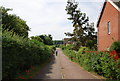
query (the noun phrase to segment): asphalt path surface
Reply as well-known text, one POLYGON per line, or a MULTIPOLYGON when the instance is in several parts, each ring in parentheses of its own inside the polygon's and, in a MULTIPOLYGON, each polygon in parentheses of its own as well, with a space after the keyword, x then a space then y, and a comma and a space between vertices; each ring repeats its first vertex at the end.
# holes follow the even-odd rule
POLYGON ((58 54, 56 57, 55 53, 51 62, 45 66, 45 68, 34 78, 37 79, 100 79, 102 78, 85 70, 81 67, 80 66, 80 65, 69 60, 67 56, 65 56, 60 48, 57 48, 58 52, 58 54))

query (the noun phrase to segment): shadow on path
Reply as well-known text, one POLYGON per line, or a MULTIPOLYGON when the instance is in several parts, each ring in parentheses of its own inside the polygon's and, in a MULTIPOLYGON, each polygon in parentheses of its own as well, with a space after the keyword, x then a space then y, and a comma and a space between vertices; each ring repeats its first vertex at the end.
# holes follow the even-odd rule
POLYGON ((53 56, 51 62, 45 66, 46 67, 42 69, 42 71, 33 79, 60 79, 61 78, 60 74, 59 70, 60 71, 58 67, 59 67, 59 62, 57 62, 58 57, 54 55, 53 56))

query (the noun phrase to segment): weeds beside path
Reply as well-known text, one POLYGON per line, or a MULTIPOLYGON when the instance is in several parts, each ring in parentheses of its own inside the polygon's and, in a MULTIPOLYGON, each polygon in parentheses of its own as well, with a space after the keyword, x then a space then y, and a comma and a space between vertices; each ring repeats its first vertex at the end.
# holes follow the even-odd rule
POLYGON ((26 71, 22 73, 17 75, 16 79, 34 79, 34 77, 40 73, 47 64, 51 62, 52 58, 50 58, 50 59, 46 61, 42 64, 34 66, 33 66, 28 70, 26 70, 26 71))

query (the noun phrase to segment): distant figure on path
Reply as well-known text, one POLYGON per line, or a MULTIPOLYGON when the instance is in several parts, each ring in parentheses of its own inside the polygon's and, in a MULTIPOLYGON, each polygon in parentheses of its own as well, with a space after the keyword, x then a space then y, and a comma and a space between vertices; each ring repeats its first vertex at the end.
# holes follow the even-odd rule
POLYGON ((56 53, 56 57, 58 53, 57 49, 55 53, 56 53))

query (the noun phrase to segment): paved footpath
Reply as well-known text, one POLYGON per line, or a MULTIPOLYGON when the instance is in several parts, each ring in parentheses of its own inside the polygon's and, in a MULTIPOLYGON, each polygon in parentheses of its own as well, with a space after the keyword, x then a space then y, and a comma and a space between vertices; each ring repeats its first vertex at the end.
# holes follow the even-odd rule
POLYGON ((58 54, 56 57, 54 54, 53 60, 47 65, 46 66, 40 73, 40 74, 35 77, 35 79, 100 79, 102 78, 98 76, 90 73, 81 68, 78 64, 73 62, 69 60, 67 56, 65 56, 60 48, 57 48, 58 52, 58 54))

